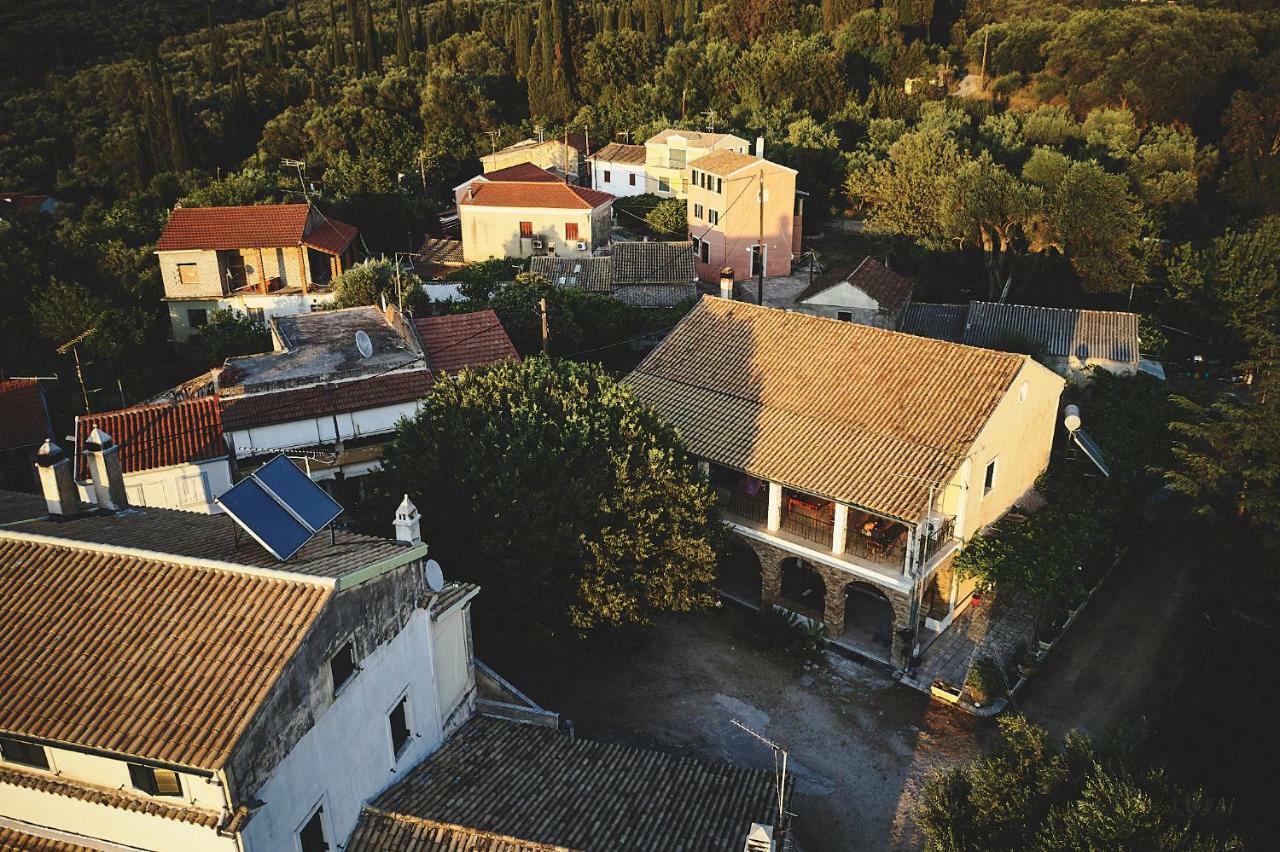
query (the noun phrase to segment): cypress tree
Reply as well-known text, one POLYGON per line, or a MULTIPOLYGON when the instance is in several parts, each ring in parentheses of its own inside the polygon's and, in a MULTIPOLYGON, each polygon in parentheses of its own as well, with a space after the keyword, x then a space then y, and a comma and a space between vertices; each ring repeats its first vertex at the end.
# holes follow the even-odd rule
POLYGON ((329 0, 330 35, 331 37, 331 63, 334 70, 343 64, 343 46, 337 18, 335 0, 329 0))
POLYGON ((396 46, 397 58, 401 65, 408 67, 410 62, 412 34, 407 6, 405 0, 397 0, 397 29, 396 46))
POLYGON ((422 50, 426 49, 426 40, 422 17, 421 6, 415 4, 414 9, 414 19, 413 23, 414 31, 413 36, 415 49, 422 50))
POLYGON ((357 5, 357 0, 347 0, 348 23, 351 34, 351 63, 357 76, 363 73, 363 61, 364 55, 360 45, 360 35, 357 5))
POLYGON ((365 0, 365 38, 367 69, 375 74, 381 72, 381 61, 378 42, 378 35, 372 13, 372 0, 365 0))
POLYGON ((264 17, 261 21, 261 39, 260 50, 264 64, 269 67, 275 64, 273 53, 273 46, 272 37, 268 20, 264 17))

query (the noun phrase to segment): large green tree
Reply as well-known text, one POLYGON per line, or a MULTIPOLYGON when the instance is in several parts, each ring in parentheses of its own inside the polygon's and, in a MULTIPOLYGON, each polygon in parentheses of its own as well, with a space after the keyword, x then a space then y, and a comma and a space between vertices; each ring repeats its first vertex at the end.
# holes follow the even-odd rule
POLYGON ((713 519, 714 497, 668 424, 597 366, 537 358, 464 374, 433 386, 414 419, 402 422, 384 460, 386 486, 392 494, 407 492, 423 511, 423 536, 450 575, 480 583, 485 591, 484 615, 496 627, 556 635, 584 634, 598 628, 648 622, 657 612, 690 610, 710 604, 718 528, 713 519))

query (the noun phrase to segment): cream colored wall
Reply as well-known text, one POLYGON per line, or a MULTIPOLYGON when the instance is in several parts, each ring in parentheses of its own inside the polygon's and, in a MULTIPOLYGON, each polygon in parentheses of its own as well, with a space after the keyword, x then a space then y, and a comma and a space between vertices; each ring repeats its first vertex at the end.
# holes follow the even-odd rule
POLYGON ((174 251, 158 252, 157 256, 166 297, 190 299, 203 298, 214 298, 223 294, 224 286, 216 251, 174 251), (197 263, 200 279, 198 285, 185 285, 180 282, 178 271, 178 264, 197 263))
POLYGON ((1059 412, 1059 401, 1065 382, 1061 377, 1028 357, 1022 368, 975 441, 967 470, 963 467, 949 490, 944 512, 958 516, 963 499, 963 527, 956 532, 966 540, 983 527, 1004 515, 1047 467, 1059 412), (997 460, 995 484, 990 494, 983 495, 985 471, 992 458, 997 460), (1026 400, 1019 401, 1019 391, 1025 382, 1027 389, 1026 400))
POLYGON ((244 261, 246 272, 246 283, 254 287, 262 281, 277 277, 282 278, 282 287, 301 287, 305 279, 310 284, 308 271, 303 260, 305 249, 295 246, 276 248, 252 248, 242 249, 238 252, 244 261), (258 262, 261 251, 261 264, 258 262))
POLYGON ((495 171, 528 162, 545 169, 554 169, 564 171, 576 178, 578 174, 578 154, 574 149, 565 147, 561 140, 548 140, 541 145, 511 152, 501 151, 482 157, 482 166, 485 173, 495 171))
POLYGON ((488 207, 473 205, 461 205, 460 212, 464 259, 469 262, 508 257, 528 257, 532 252, 531 241, 520 239, 519 222, 526 221, 532 222, 534 238, 553 243, 555 256, 568 257, 591 256, 591 247, 607 242, 607 227, 602 230, 592 226, 594 221, 608 223, 610 204, 593 210, 580 210, 488 207), (565 223, 577 223, 579 235, 576 241, 571 242, 565 236, 565 223), (580 252, 575 248, 577 240, 587 243, 588 249, 580 252))
POLYGON ((469 645, 469 608, 463 607, 450 614, 440 618, 433 623, 434 661, 436 669, 436 685, 441 718, 447 720, 458 706, 475 687, 474 662, 469 645))
MULTIPOLYGON (((187 852, 233 852, 237 847, 234 839, 219 837, 214 829, 148 814, 140 810, 131 811, 8 784, 0 784, 0 815, 37 825, 148 850, 183 850, 187 852)), ((188 773, 179 773, 184 793, 183 797, 153 797, 132 788, 127 763, 122 760, 57 748, 46 748, 51 770, 63 779, 136 795, 141 799, 180 805, 185 804, 220 812, 226 807, 223 789, 208 778, 188 773)))
POLYGON ((711 149, 700 147, 690 147, 684 144, 678 139, 672 139, 665 143, 646 143, 646 155, 645 172, 648 178, 649 192, 666 197, 686 197, 693 189, 692 185, 684 183, 689 179, 688 163, 709 153, 711 149), (686 166, 682 168, 672 168, 668 165, 672 149, 686 151, 686 166), (670 190, 664 191, 660 189, 660 179, 666 179, 670 190))

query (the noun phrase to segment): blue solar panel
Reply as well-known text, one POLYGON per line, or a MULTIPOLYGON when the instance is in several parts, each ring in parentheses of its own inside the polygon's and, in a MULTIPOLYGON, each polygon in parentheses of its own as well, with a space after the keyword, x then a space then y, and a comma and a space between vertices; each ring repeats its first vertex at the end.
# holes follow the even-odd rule
POLYGON ((313 532, 318 532, 334 520, 343 511, 341 506, 286 457, 281 454, 256 471, 253 476, 302 519, 305 525, 313 532))
POLYGON ((218 498, 217 502, 244 529, 281 561, 289 560, 314 534, 309 530, 265 491, 259 483, 252 478, 246 478, 218 498))

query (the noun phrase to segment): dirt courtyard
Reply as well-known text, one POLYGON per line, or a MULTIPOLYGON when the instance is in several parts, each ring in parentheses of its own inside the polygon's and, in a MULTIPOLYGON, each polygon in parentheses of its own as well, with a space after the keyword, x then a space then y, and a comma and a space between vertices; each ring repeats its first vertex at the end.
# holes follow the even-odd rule
POLYGON ((725 606, 711 613, 662 619, 647 644, 623 654, 604 653, 540 667, 536 677, 513 670, 502 673, 546 707, 573 721, 583 736, 684 751, 705 759, 725 759, 741 765, 772 768, 772 751, 730 723, 734 719, 787 748, 797 788, 789 809, 796 814, 797 835, 805 852, 918 848, 921 839, 909 815, 926 772, 972 758, 984 747, 995 726, 930 701, 927 696, 896 683, 886 671, 827 653, 824 663, 806 664, 764 649, 741 630, 743 613, 725 606))

